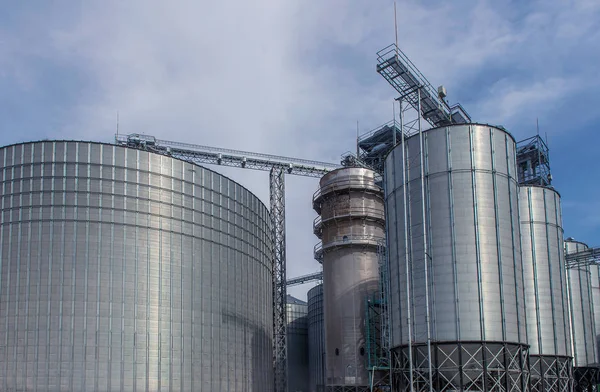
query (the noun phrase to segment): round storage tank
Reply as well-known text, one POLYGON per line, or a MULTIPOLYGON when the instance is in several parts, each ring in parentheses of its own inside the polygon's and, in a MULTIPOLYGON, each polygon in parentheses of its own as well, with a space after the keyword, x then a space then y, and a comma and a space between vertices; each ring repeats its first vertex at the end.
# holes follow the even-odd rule
POLYGON ((565 268, 561 202, 560 196, 554 189, 538 186, 521 186, 519 200, 521 223, 522 247, 525 293, 525 303, 527 314, 527 330, 528 334, 532 391, 565 391, 572 383, 572 363, 571 336, 567 287, 565 268))
POLYGON ((594 319, 594 323, 596 327, 596 353, 597 357, 596 361, 600 363, 600 266, 590 266, 591 279, 592 293, 593 305, 594 319))
POLYGON ((323 285, 319 284, 308 291, 308 331, 309 353, 309 392, 324 392, 325 378, 325 352, 324 331, 323 308, 323 285))
POLYGON ((0 147, 1 204, 0 259, 0 390, 89 391, 272 391, 272 245, 268 210, 254 195, 238 184, 210 170, 166 156, 105 144, 82 142, 47 141, 0 147))
POLYGON ((422 133, 424 179, 421 175, 421 137, 416 133, 394 148, 387 157, 385 167, 386 213, 391 292, 390 304, 393 354, 403 370, 398 389, 407 388, 411 378, 408 353, 412 354, 414 389, 423 390, 421 382, 433 382, 433 390, 489 390, 494 383, 501 382, 509 390, 527 390, 527 344, 518 206, 518 187, 516 175, 515 139, 504 130, 489 125, 463 124, 430 129, 422 133), (428 353, 428 323, 431 340, 431 358, 428 353), (427 240, 427 248, 424 252, 424 233, 427 240))
MULTIPOLYGON (((585 264, 581 265, 570 266, 567 270, 568 274, 570 299, 574 357, 574 367, 586 367, 596 362, 595 327, 594 321, 592 289, 590 266, 585 264)), ((565 247, 565 253, 570 254, 579 252, 589 249, 587 245, 581 242, 570 239, 564 241, 565 247)))
POLYGON ((287 330, 287 359, 288 367, 287 392, 308 392, 309 377, 308 362, 308 308, 307 303, 287 294, 286 310, 287 330))
POLYGON ((369 377, 366 367, 366 337, 365 333, 366 299, 376 293, 379 288, 378 248, 384 239, 384 213, 383 196, 381 188, 375 184, 375 173, 369 169, 349 167, 331 171, 320 179, 320 188, 315 195, 313 205, 321 218, 315 222, 315 231, 322 240, 322 247, 316 249, 316 256, 323 264, 323 287, 326 354, 326 384, 328 388, 365 387, 369 385, 369 377))

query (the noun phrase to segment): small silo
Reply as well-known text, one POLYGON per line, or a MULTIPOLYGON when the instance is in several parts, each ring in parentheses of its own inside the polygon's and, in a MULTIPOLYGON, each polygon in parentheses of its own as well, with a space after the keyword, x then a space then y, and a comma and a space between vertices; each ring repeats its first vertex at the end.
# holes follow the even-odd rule
MULTIPOLYGON (((569 291, 569 299, 573 348, 573 357, 574 375, 576 390, 585 390, 598 383, 598 371, 596 357, 596 335, 590 266, 585 263, 568 265, 567 272, 569 291)), ((577 253, 588 249, 587 244, 569 238, 564 242, 566 254, 577 253)))
POLYGON ((594 317, 594 321, 596 328, 596 348, 597 362, 600 363, 600 266, 594 265, 590 265, 591 280, 592 292, 593 305, 594 317))
POLYGON ((326 174, 320 181, 320 188, 314 196, 313 205, 320 217, 315 223, 315 232, 322 240, 322 246, 317 247, 315 257, 323 263, 323 292, 326 353, 326 384, 329 389, 368 386, 369 380, 366 364, 366 347, 365 340, 366 298, 373 295, 379 289, 378 254, 377 249, 384 239, 384 213, 383 196, 381 188, 375 184, 375 172, 366 168, 346 167, 326 174))
POLYGON ((572 352, 568 297, 565 269, 561 202, 560 195, 553 189, 547 187, 530 185, 520 187, 519 205, 520 209, 525 296, 525 304, 527 315, 527 323, 532 391, 567 391, 572 383, 572 352))
POLYGON ((518 205, 518 184, 516 172, 515 140, 506 130, 492 126, 476 124, 462 124, 430 129, 409 137, 395 147, 387 157, 385 166, 386 220, 388 227, 388 249, 390 268, 390 307, 392 331, 392 357, 401 369, 401 376, 395 383, 396 390, 411 390, 411 380, 415 390, 469 390, 486 391, 499 390, 528 391, 527 336, 526 330, 518 205))
POLYGON ((307 303, 287 294, 286 307, 287 337, 288 385, 287 392, 308 392, 308 386, 309 382, 308 377, 308 307, 307 303))
POLYGON ((323 392, 325 384, 325 353, 324 330, 323 297, 323 285, 319 284, 308 291, 308 345, 309 367, 309 392, 323 392))
POLYGON ((211 170, 163 155, 106 144, 87 142, 43 141, 0 147, 0 390, 5 391, 183 391, 273 391, 272 350, 272 246, 269 211, 257 197, 237 183, 211 170))

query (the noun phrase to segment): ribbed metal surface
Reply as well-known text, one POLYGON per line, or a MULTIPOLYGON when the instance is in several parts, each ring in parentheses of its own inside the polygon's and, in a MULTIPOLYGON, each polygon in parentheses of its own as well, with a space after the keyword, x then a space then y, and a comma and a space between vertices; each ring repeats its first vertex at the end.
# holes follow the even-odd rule
POLYGON ((384 238, 384 210, 382 192, 375 184, 373 171, 361 168, 345 168, 330 172, 321 179, 319 191, 315 194, 314 205, 322 219, 324 299, 325 317, 326 365, 327 373, 326 382, 328 386, 368 386, 368 375, 366 370, 365 343, 365 298, 377 291, 379 286, 377 242, 384 238))
POLYGON ((319 284, 308 291, 308 332, 309 354, 309 392, 322 392, 325 384, 325 350, 324 327, 323 298, 323 285, 319 284))
MULTIPOLYGON (((506 369, 512 388, 525 388, 526 377, 523 373, 527 341, 518 208, 518 188, 515 167, 515 141, 505 130, 486 125, 467 124, 431 129, 423 132, 425 213, 428 250, 424 251, 422 210, 420 136, 416 134, 405 141, 405 166, 401 143, 386 158, 386 206, 391 285, 392 346, 403 353, 409 343, 408 319, 410 314, 412 333, 411 342, 420 350, 427 342, 425 263, 428 258, 428 281, 431 340, 437 344, 433 348, 432 369, 446 379, 435 383, 450 383, 453 388, 467 388, 468 377, 481 377, 490 381, 504 375, 487 373, 492 365, 479 358, 478 352, 487 352, 488 362, 500 358, 515 360, 516 365, 506 369), (404 230, 404 186, 408 199, 407 211, 408 233, 404 230), (407 293, 407 260, 410 285, 410 297, 407 293), (459 366, 465 371, 458 378, 459 366), (408 182, 403 182, 403 169, 408 182), (408 251, 404 245, 408 235, 408 251)), ((428 372, 426 363, 414 362, 419 371, 428 372)), ((485 389, 490 386, 484 383, 473 388, 485 389)), ((422 358, 422 352, 415 352, 415 358, 422 358)))
POLYGON ((272 338, 271 279, 272 247, 268 209, 247 190, 227 178, 206 169, 165 156, 103 144, 59 141, 22 144, 0 148, 1 217, 0 234, 0 389, 27 391, 272 391, 272 338))
POLYGON ((298 299, 288 295, 286 306, 287 340, 288 385, 287 392, 308 392, 309 379, 308 348, 308 304, 298 299))
MULTIPOLYGON (((590 266, 584 265, 567 269, 568 282, 569 286, 572 330, 574 365, 576 367, 586 367, 596 362, 596 337, 594 320, 592 290, 590 266)), ((572 240, 564 240, 566 254, 582 251, 589 247, 584 243, 572 240)))
POLYGON ((596 353, 597 357, 596 362, 600 363, 600 266, 590 266, 591 279, 592 293, 593 304, 594 322, 596 329, 596 353))
POLYGON ((560 195, 553 189, 537 186, 521 186, 519 196, 522 242, 522 251, 525 292, 525 303, 527 314, 527 328, 532 371, 531 380, 533 391, 562 391, 570 384, 569 371, 560 373, 560 370, 571 362, 571 338, 567 284, 565 270, 564 249, 560 195), (556 377, 559 373, 567 377, 556 377), (554 379, 559 379, 560 383, 555 383, 554 379))
POLYGON ((556 191, 548 188, 532 186, 523 186, 520 190, 520 207, 523 263, 524 267, 528 336, 530 346, 529 355, 549 355, 572 356, 571 348, 566 277, 564 273, 565 268, 563 242, 563 235, 560 196, 556 191))

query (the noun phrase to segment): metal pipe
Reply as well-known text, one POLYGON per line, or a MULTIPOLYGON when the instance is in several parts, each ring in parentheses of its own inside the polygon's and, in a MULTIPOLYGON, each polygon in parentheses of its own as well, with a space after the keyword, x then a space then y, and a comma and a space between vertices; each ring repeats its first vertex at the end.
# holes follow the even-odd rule
POLYGON ((411 290, 410 281, 409 255, 408 246, 409 243, 408 238, 408 218, 407 211, 408 213, 407 196, 406 169, 405 142, 403 112, 403 107, 402 100, 400 100, 400 121, 401 139, 402 159, 403 161, 402 168, 404 211, 404 229, 405 251, 406 286, 407 294, 407 312, 408 334, 409 366, 410 391, 414 392, 413 385, 414 381, 413 376, 412 339, 412 335, 411 302, 411 298, 410 294, 411 290))
POLYGON ((431 335, 430 320, 429 297, 429 287, 428 268, 429 260, 427 234, 425 203, 425 174, 424 167, 425 163, 424 154, 423 137, 421 115, 421 89, 418 89, 417 93, 418 97, 418 129, 419 137, 420 159, 421 200, 422 218, 424 257, 425 292, 426 310, 427 347, 428 355, 428 371, 429 391, 433 392, 432 366, 431 359, 431 335))

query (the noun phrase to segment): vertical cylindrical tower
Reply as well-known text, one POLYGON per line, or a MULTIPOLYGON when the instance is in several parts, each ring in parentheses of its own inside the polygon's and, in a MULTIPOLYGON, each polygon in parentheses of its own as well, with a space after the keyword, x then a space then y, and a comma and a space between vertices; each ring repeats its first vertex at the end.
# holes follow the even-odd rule
POLYGON ((565 271, 562 218, 560 196, 554 189, 538 186, 521 186, 519 199, 521 226, 525 297, 525 305, 527 313, 527 327, 530 359, 531 381, 531 391, 568 391, 572 382, 572 359, 567 286, 565 271))
POLYGON ((593 304, 594 322, 596 329, 596 335, 595 339, 596 345, 596 362, 600 364, 600 266, 595 265, 591 265, 590 268, 591 279, 592 295, 593 304))
POLYGON ((309 392, 323 392, 325 383, 325 353, 323 309, 323 285, 319 284, 308 291, 308 325, 309 357, 309 392))
POLYGON ((288 371, 287 390, 290 392, 308 392, 308 323, 308 308, 307 303, 287 294, 286 310, 287 332, 287 351, 288 371))
POLYGON ((202 167, 167 156, 112 145, 87 142, 47 141, 0 147, 0 390, 5 391, 192 391, 272 391, 272 247, 269 211, 254 194, 226 177, 202 167))
POLYGON ((342 168, 326 174, 320 181, 320 188, 314 196, 313 205, 321 217, 315 223, 315 231, 322 240, 322 246, 317 247, 315 257, 323 262, 326 357, 326 384, 329 389, 369 385, 366 366, 365 325, 365 307, 366 297, 375 293, 379 287, 378 256, 377 247, 384 238, 384 210, 382 190, 375 183, 375 172, 364 168, 342 168))
MULTIPOLYGON (((584 262, 580 264, 576 263, 567 264, 567 274, 569 289, 569 299, 573 348, 575 389, 583 391, 593 387, 597 384, 599 374, 596 362, 596 333, 594 315, 590 265, 584 262)), ((589 247, 584 243, 569 238, 564 242, 566 255, 585 251, 589 247)))
POLYGON ((424 390, 432 378, 432 390, 467 390, 490 391, 501 385, 505 390, 522 391, 528 389, 527 342, 518 207, 518 187, 516 173, 515 140, 506 130, 487 125, 462 124, 423 131, 422 152, 420 135, 411 136, 393 149, 386 159, 386 216, 388 227, 388 250, 390 265, 390 302, 393 356, 403 371, 396 390, 410 390, 409 353, 412 357, 414 390, 424 390), (423 232, 428 236, 428 248, 424 249, 423 232), (423 180, 425 199, 420 194, 423 180), (423 153, 424 168, 419 167, 423 153), (432 337, 428 343, 428 328, 432 337), (425 277, 425 263, 429 273, 425 277), (429 303, 425 301, 427 288, 429 303))

